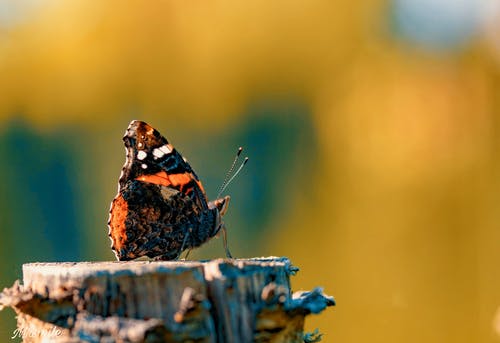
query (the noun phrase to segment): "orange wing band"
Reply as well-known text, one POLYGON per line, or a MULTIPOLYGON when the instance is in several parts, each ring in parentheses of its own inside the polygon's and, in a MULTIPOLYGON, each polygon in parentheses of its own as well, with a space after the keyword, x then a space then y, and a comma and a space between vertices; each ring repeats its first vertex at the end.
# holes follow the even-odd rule
POLYGON ((137 177, 136 180, 166 186, 183 186, 187 184, 193 180, 195 180, 192 173, 188 173, 174 174, 168 175, 165 171, 161 171, 156 174, 152 175, 145 175, 137 177))

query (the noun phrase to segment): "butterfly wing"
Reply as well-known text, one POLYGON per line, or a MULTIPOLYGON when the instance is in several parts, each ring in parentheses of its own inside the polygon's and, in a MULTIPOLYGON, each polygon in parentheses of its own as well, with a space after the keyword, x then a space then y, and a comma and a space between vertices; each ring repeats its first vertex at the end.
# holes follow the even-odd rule
POLYGON ((194 202, 196 206, 203 210, 208 209, 206 194, 202 185, 197 176, 189 164, 173 146, 169 143, 167 139, 151 126, 144 122, 135 120, 130 123, 123 139, 127 153, 127 157, 119 183, 121 188, 130 180, 134 180, 161 185, 173 188, 190 197, 194 202))
POLYGON ((216 233, 220 222, 220 212, 212 204, 208 205, 206 195, 202 185, 192 168, 176 149, 155 129, 142 121, 132 121, 125 134, 126 161, 119 180, 119 191, 111 205, 109 221, 109 235, 112 241, 112 248, 119 260, 130 260, 142 256, 156 257, 165 260, 176 259, 184 249, 199 246, 216 233))
POLYGON ((117 197, 113 200, 110 218, 110 235, 112 239, 112 248, 119 260, 131 260, 143 256, 154 257, 164 260, 170 260, 178 258, 182 251, 193 246, 197 246, 210 237, 210 229, 217 223, 216 212, 210 210, 199 212, 191 199, 172 187, 143 182, 138 180, 133 180, 127 182, 117 197), (196 227, 196 236, 192 233, 196 227), (197 244, 198 238, 203 240, 197 244))

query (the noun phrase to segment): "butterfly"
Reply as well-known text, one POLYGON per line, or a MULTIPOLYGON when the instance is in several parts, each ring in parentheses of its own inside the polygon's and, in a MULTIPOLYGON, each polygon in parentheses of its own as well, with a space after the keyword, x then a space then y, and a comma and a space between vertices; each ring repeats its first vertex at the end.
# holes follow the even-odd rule
MULTIPOLYGON (((226 196, 209 201, 200 180, 185 158, 153 127, 142 121, 133 120, 129 125, 123 138, 126 150, 126 159, 119 181, 118 193, 111 203, 108 224, 111 247, 119 261, 131 260, 144 256, 158 260, 177 260, 183 251, 198 247, 222 232, 226 257, 232 258, 227 243, 226 228, 222 219, 227 210, 230 198, 226 196)), ((233 169, 242 148, 240 148, 228 175, 233 169)), ((247 157, 233 177, 239 172, 248 159, 247 157)), ((227 175, 223 186, 228 184, 227 175)))

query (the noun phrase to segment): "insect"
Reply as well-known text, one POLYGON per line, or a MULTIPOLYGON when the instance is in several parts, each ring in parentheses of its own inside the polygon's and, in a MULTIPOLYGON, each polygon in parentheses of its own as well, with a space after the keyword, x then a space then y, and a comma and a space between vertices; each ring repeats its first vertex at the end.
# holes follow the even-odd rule
POLYGON ((227 210, 230 196, 218 197, 249 159, 246 157, 232 177, 228 180, 243 149, 240 148, 215 200, 209 202, 200 180, 185 158, 153 127, 142 121, 133 120, 129 125, 123 138, 126 150, 126 159, 119 181, 118 193, 111 203, 108 225, 112 248, 118 260, 123 261, 135 259, 144 256, 158 260, 177 260, 183 251, 198 247, 213 237, 222 234, 225 252, 228 258, 232 257, 228 248, 226 228, 222 219, 227 210))

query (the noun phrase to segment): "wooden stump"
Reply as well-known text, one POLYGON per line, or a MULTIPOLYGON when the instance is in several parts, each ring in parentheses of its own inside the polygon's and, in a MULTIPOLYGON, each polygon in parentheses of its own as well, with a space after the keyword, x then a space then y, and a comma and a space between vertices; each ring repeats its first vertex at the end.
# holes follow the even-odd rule
POLYGON ((135 261, 131 262, 33 263, 23 265, 23 286, 18 282, 0 294, 0 306, 10 306, 17 312, 18 324, 17 333, 23 336, 25 342, 241 342, 311 342, 317 339, 303 334, 304 318, 311 313, 317 313, 334 304, 333 298, 324 295, 319 287, 313 291, 291 293, 289 276, 299 270, 286 258, 271 258, 213 260, 204 262, 190 261, 162 262, 135 261))

